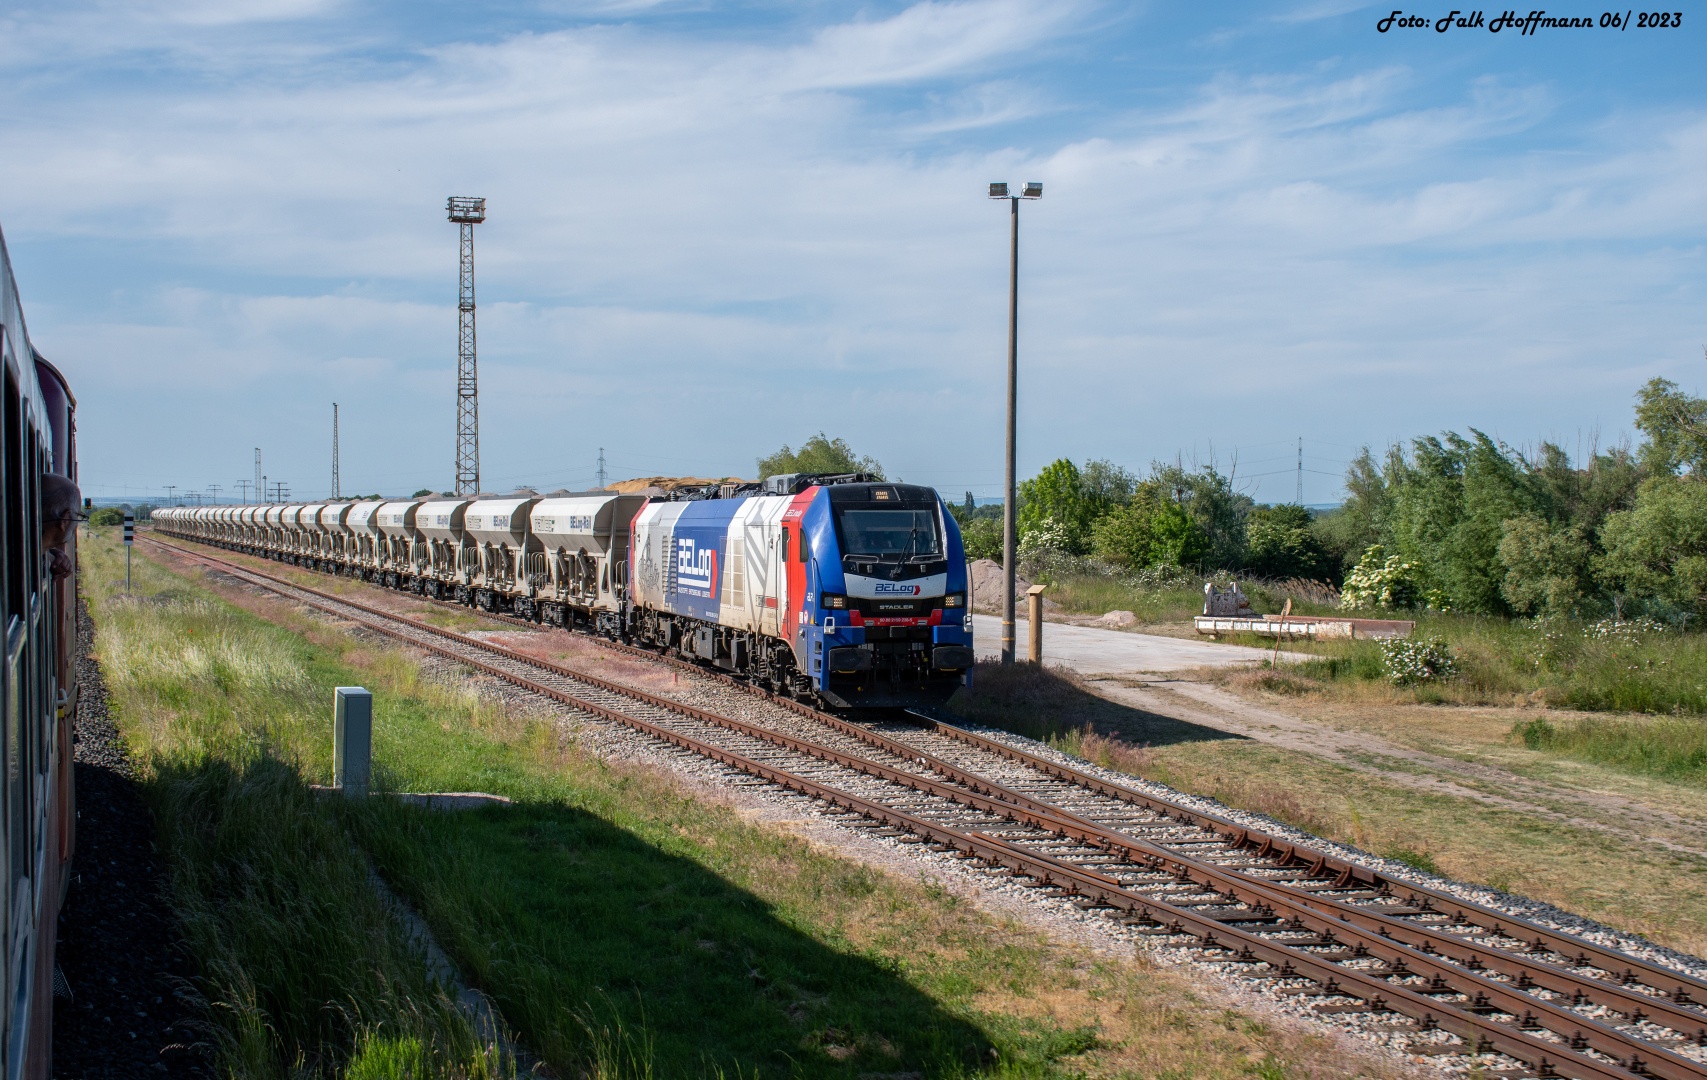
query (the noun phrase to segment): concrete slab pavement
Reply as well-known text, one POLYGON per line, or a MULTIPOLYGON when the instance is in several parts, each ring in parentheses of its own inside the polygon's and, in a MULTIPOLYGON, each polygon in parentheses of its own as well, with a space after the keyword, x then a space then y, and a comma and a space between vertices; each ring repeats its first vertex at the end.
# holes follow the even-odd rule
MULTIPOLYGON (((1266 650, 1227 644, 1221 644, 1046 621, 1043 630, 1044 664, 1065 666, 1085 674, 1113 674, 1174 671, 1204 666, 1255 665, 1270 656, 1266 650)), ((1001 622, 998 616, 974 614, 975 652, 980 659, 995 659, 1001 652, 1001 622)), ((1017 655, 1022 660, 1028 657, 1029 623, 1023 617, 1016 620, 1017 655)))

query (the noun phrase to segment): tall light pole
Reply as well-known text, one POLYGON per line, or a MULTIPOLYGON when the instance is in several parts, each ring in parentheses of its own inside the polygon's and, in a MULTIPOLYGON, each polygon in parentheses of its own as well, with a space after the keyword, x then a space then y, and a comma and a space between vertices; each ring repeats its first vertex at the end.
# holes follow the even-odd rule
POLYGON ((452 196, 447 201, 448 220, 460 226, 459 314, 459 360, 457 417, 456 495, 474 495, 479 489, 478 418, 473 226, 485 221, 484 198, 452 196))
POLYGON ((332 402, 332 458, 331 481, 331 498, 334 502, 340 499, 339 462, 338 403, 332 402))
POLYGON ((1008 183, 992 182, 989 186, 989 198, 1009 200, 1011 204, 1010 303, 1009 317, 1006 452, 1006 481, 1004 503, 1003 569, 1004 577, 1001 663, 1005 666, 1014 663, 1016 652, 1015 617, 1015 589, 1017 542, 1016 507, 1017 494, 1016 467, 1017 341, 1019 207, 1021 199, 1039 199, 1042 194, 1042 182, 1027 182, 1020 194, 1010 196, 1008 183))

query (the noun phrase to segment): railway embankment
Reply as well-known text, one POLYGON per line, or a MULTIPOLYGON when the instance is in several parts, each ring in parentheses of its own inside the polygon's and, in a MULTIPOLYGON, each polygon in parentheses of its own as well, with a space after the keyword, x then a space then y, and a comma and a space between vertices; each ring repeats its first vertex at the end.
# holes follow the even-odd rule
MULTIPOLYGON (((138 558, 137 600, 114 594, 112 549, 90 544, 98 654, 112 681, 116 721, 139 765, 168 870, 167 898, 189 944, 218 1062, 240 1075, 282 1075, 300 1061, 353 1075, 393 1075, 412 1061, 432 1063, 431 1074, 499 1075, 510 1067, 486 1052, 366 878, 369 864, 421 914, 465 981, 490 996, 524 1045, 559 1076, 1074 1076, 1398 1075, 1404 1066, 1202 987, 1133 953, 1101 951, 967 901, 973 894, 946 859, 940 876, 898 855, 902 846, 867 837, 867 857, 838 848, 800 796, 779 797, 696 767, 458 665, 167 556, 138 558), (308 786, 330 779, 329 687, 358 682, 375 691, 377 785, 383 790, 482 790, 515 802, 453 815, 378 796, 361 804, 313 797, 308 786)), ((586 665, 616 675, 629 663, 557 635, 586 665)), ((686 694, 669 671, 633 663, 633 678, 686 694)), ((476 617, 421 605, 423 619, 475 629, 476 617)))

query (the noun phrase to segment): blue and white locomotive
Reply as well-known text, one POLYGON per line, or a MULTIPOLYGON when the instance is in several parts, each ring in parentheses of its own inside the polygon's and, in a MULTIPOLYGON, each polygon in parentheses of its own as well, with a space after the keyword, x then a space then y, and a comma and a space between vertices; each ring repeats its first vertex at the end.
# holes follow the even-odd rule
POLYGON ((630 632, 636 639, 674 649, 732 671, 745 672, 776 689, 843 707, 937 702, 947 697, 973 663, 967 568, 957 524, 931 488, 879 482, 824 484, 786 475, 772 479, 779 494, 645 505, 633 519, 630 549, 630 632))

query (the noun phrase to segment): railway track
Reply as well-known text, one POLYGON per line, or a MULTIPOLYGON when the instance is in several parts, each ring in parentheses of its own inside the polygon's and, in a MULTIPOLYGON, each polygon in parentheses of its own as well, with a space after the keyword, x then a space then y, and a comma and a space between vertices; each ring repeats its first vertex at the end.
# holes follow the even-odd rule
POLYGON ((1484 1075, 1599 1080, 1636 1076, 1707 1080, 1707 982, 1596 943, 1357 866, 1258 831, 1160 799, 928 717, 857 724, 653 651, 603 641, 615 650, 673 664, 743 688, 775 706, 760 723, 736 719, 586 675, 491 643, 423 624, 202 553, 148 538, 153 543, 375 632, 455 660, 548 698, 822 802, 829 811, 862 816, 877 828, 999 867, 1167 942, 1196 941, 1197 957, 1309 1001, 1320 1015, 1363 1013, 1415 1034, 1411 1053, 1501 1054, 1508 1060, 1484 1075))

